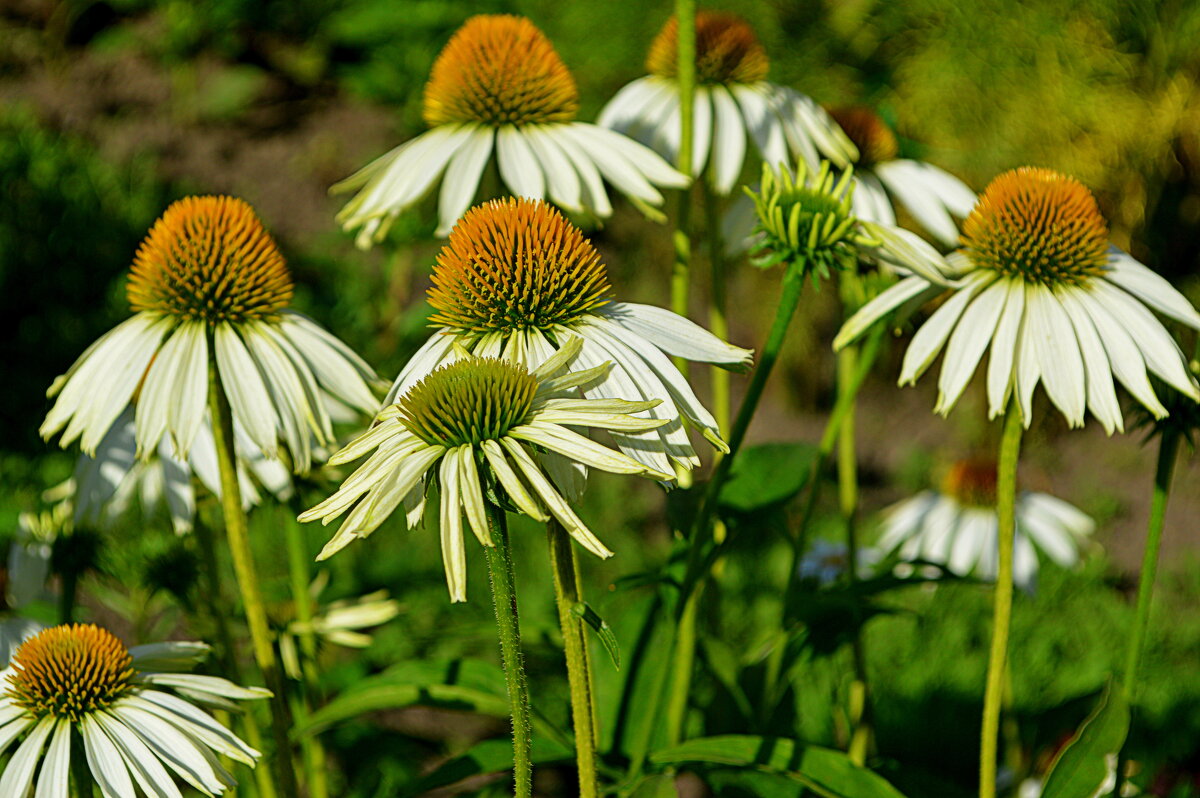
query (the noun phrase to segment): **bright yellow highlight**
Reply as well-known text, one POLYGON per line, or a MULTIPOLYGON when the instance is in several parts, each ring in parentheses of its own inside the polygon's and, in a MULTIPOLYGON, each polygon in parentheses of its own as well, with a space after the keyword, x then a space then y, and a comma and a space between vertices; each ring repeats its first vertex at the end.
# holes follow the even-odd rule
POLYGON ((109 632, 94 625, 75 624, 49 628, 28 639, 18 649, 12 658, 9 693, 15 703, 39 718, 51 716, 77 722, 85 715, 106 708, 128 691, 134 673, 131 656, 125 645, 109 632))
POLYGON ((578 91, 573 77, 545 35, 526 18, 512 15, 480 15, 471 18, 454 34, 436 60, 424 94, 424 119, 431 126, 455 123, 481 123, 494 126, 573 121, 578 109, 578 91))
POLYGON ((1107 225, 1091 192, 1078 180, 1045 168, 1023 167, 1003 174, 993 180, 964 224, 961 241, 967 254, 976 266, 1049 286, 1079 283, 1101 272, 1107 260, 1108 242, 1107 225))
POLYGON ((435 312, 431 319, 433 323, 476 333, 499 332, 506 333, 529 329, 549 331, 607 303, 610 287, 599 254, 583 234, 555 209, 539 200, 506 198, 489 202, 469 210, 457 223, 436 260, 428 299, 435 312))
MULTIPOLYGON (((742 18, 730 13, 702 11, 696 14, 696 80, 701 83, 729 84, 734 83, 755 83, 765 80, 769 67, 769 59, 751 27, 742 18)), ((676 17, 672 17, 666 23, 652 44, 646 62, 646 68, 652 74, 668 78, 677 77, 677 53, 678 25, 676 17)))
POLYGON ((202 320, 212 323, 272 318, 289 304, 294 285, 281 253, 249 204, 237 198, 222 196, 188 197, 171 204, 155 223, 135 254, 126 294, 134 311, 154 311, 187 320, 202 320))

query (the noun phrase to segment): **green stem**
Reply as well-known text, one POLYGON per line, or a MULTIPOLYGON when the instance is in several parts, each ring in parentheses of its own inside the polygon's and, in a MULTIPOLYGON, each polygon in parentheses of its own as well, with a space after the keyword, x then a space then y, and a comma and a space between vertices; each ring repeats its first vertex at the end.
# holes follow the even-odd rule
POLYGON ((215 348, 209 336, 209 408, 212 418, 221 486, 221 499, 229 548, 251 638, 254 656, 272 696, 270 702, 275 750, 271 759, 282 794, 289 797, 300 795, 293 767, 289 737, 290 719, 284 680, 274 648, 265 606, 255 567, 238 480, 232 414, 228 400, 222 388, 215 358, 215 348))
MULTIPOLYGON (((855 377, 857 370, 858 350, 852 345, 839 352, 837 361, 838 395, 849 395, 850 403, 840 424, 837 467, 839 494, 839 505, 845 528, 847 551, 847 579, 852 584, 858 580, 857 567, 858 554, 857 525, 858 488, 857 481, 857 459, 855 443, 855 399, 857 392, 855 377)), ((853 729, 848 750, 851 760, 860 765, 864 764, 871 745, 872 733, 869 690, 867 678, 865 645, 860 627, 851 643, 854 677, 850 690, 849 719, 853 729)))
MULTIPOLYGON (((222 588, 215 536, 212 529, 198 516, 194 525, 194 535, 199 551, 201 566, 201 577, 207 597, 205 604, 213 626, 219 649, 218 660, 222 675, 238 684, 242 682, 236 647, 225 610, 229 605, 222 588)), ((254 710, 250 708, 237 716, 247 743, 256 750, 263 751, 262 734, 254 710)), ((267 768, 254 768, 254 776, 258 794, 263 798, 276 798, 277 792, 267 768)))
MULTIPOLYGON (((677 156, 677 169, 686 176, 691 177, 694 119, 693 113, 695 82, 695 0, 676 0, 675 13, 678 25, 677 66, 677 80, 680 93, 680 144, 677 156)), ((691 254, 691 187, 680 190, 677 199, 676 228, 673 235, 675 255, 672 269, 671 288, 671 307, 674 312, 684 317, 688 315, 691 254)), ((686 362, 676 358, 677 365, 686 372, 686 362)))
POLYGON ((79 576, 78 571, 72 566, 61 574, 61 585, 58 606, 58 616, 60 624, 69 624, 73 622, 77 595, 79 576))
POLYGON ((95 783, 87 761, 82 738, 78 732, 72 731, 71 735, 72 739, 70 745, 73 749, 70 759, 70 778, 71 794, 77 798, 93 798, 95 783))
POLYGON ((997 475, 998 566, 994 592, 994 619, 985 690, 982 722, 979 794, 980 798, 995 798, 996 790, 997 755, 1000 713, 1003 696, 1013 594, 1013 550, 1015 531, 1016 476, 1023 428, 1020 409, 1014 398, 1006 411, 1000 448, 997 475))
MULTIPOLYGON (((302 695, 295 704, 300 718, 311 714, 313 704, 320 700, 319 674, 317 670, 317 641, 312 626, 313 617, 312 598, 309 593, 311 578, 309 567, 311 556, 305 544, 303 530, 294 519, 289 518, 284 523, 288 556, 290 584, 296 620, 300 630, 297 636, 299 642, 298 651, 303 679, 302 695)), ((306 780, 310 798, 328 798, 327 757, 319 735, 306 735, 301 741, 302 758, 305 764, 306 780)))
MULTIPOLYGON (((721 212, 718 198, 706 182, 702 181, 701 192, 703 196, 711 278, 709 320, 710 331, 724 342, 729 340, 727 312, 727 273, 721 233, 721 212)), ((720 433, 725 435, 729 430, 731 409, 730 382, 730 371, 719 366, 713 366, 711 372, 713 413, 720 433)))
POLYGON ((586 651, 587 645, 583 623, 572 609, 582 601, 570 539, 560 523, 552 519, 547 524, 547 530, 556 601, 563 638, 571 700, 580 796, 584 798, 596 798, 598 794, 596 771, 596 728, 595 709, 586 651))
POLYGON ((488 523, 494 546, 484 547, 491 579, 491 585, 499 636, 502 662, 510 704, 512 722, 515 798, 529 798, 532 794, 531 710, 528 686, 523 661, 513 567, 509 546, 506 515, 502 509, 488 503, 488 523))
POLYGON ((1139 664, 1149 621, 1152 596, 1156 576, 1168 498, 1181 437, 1174 429, 1166 429, 1160 441, 1152 500, 1138 590, 1134 625, 1127 651, 1123 680, 1123 690, 1127 701, 1132 702, 1135 697, 1139 664))

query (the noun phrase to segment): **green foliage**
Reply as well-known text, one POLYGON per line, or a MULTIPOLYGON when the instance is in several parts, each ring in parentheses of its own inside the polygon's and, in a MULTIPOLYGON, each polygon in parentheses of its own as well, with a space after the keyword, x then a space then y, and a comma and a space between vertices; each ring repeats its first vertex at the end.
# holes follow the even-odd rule
POLYGON ((1065 748, 1057 756, 1045 781, 1042 793, 1043 798, 1090 798, 1104 790, 1116 786, 1116 767, 1120 751, 1126 739, 1129 725, 1129 708, 1121 694, 1114 691, 1111 682, 1106 687, 1094 709, 1065 748), (1108 787, 1104 786, 1111 776, 1115 781, 1108 787))

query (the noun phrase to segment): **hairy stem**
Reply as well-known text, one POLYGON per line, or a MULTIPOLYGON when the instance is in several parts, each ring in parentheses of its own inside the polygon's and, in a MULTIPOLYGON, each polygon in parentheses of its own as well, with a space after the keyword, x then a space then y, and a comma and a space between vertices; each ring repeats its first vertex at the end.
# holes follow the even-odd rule
POLYGON ((494 545, 485 548, 490 577, 500 644, 502 662, 510 704, 512 724, 515 798, 529 798, 532 794, 532 727, 530 699, 521 646, 517 600, 507 527, 507 519, 503 510, 489 503, 487 507, 489 528, 494 545))

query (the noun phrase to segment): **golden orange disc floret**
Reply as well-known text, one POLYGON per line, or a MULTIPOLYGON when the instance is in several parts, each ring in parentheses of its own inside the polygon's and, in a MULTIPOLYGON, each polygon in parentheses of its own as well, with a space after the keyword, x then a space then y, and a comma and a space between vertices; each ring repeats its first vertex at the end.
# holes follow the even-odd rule
POLYGON ((943 481, 942 492, 952 497, 961 505, 967 506, 992 508, 996 507, 997 470, 995 461, 983 459, 968 459, 955 462, 947 472, 943 481))
POLYGON ((433 323, 476 333, 509 332, 528 329, 551 330, 607 303, 610 287, 598 252, 580 231, 551 206, 539 200, 507 198, 472 207, 456 224, 437 258, 427 299, 436 312, 430 317, 433 323))
POLYGON ((1109 244, 1107 225, 1091 192, 1076 179, 1045 168, 1023 167, 1001 174, 990 183, 964 224, 961 239, 965 252, 976 266, 994 270, 1004 275, 1050 286, 1079 283, 1101 272, 1106 264, 1109 244))
POLYGON ((864 106, 848 106, 829 109, 829 113, 856 146, 860 154, 859 164, 869 166, 895 159, 899 151, 897 139, 893 132, 878 114, 873 110, 864 106))
POLYGON ((431 126, 453 123, 481 123, 494 126, 573 121, 578 110, 579 98, 574 78, 546 36, 526 18, 512 15, 479 15, 469 19, 452 37, 435 61, 424 95, 424 119, 431 126))
MULTIPOLYGON (((696 14, 696 80, 701 83, 729 84, 734 83, 755 83, 765 80, 769 67, 769 59, 750 25, 737 15, 721 12, 701 11, 696 14)), ((672 16, 665 24, 651 45, 646 62, 646 69, 652 74, 668 78, 677 78, 678 54, 678 21, 672 16)))
POLYGON ((135 673, 130 653, 124 644, 108 631, 94 625, 72 624, 46 629, 23 642, 12 657, 8 693, 13 702, 38 718, 50 716, 77 722, 85 715, 105 708, 129 691, 135 673))
POLYGON ((202 320, 210 323, 235 322, 274 317, 289 304, 294 286, 283 256, 250 205, 241 199, 225 196, 184 197, 170 205, 153 226, 135 254, 126 294, 133 310, 158 312, 186 320, 202 320))

